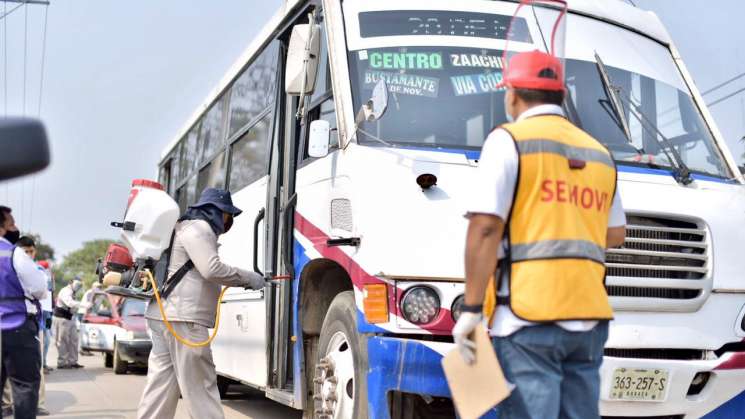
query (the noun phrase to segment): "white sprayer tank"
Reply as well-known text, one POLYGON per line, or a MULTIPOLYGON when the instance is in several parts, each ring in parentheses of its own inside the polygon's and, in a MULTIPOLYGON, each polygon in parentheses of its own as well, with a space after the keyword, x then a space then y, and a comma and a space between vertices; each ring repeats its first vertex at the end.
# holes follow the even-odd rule
POLYGON ((162 185, 153 181, 142 179, 133 180, 127 208, 124 219, 124 226, 120 237, 135 259, 141 259, 146 258, 159 259, 163 251, 168 248, 172 232, 180 214, 179 206, 164 190, 162 185))

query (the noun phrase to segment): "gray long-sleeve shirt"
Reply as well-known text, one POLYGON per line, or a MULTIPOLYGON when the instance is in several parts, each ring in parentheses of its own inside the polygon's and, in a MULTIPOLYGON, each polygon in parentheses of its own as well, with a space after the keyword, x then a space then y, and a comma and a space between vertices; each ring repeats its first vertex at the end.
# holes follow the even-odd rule
MULTIPOLYGON (((200 220, 187 220, 177 224, 168 272, 169 277, 191 258, 194 266, 173 289, 164 304, 164 309, 169 321, 184 321, 193 322, 209 328, 214 327, 217 300, 221 290, 221 286, 248 287, 255 289, 263 288, 264 280, 259 274, 225 264, 218 258, 217 237, 207 222, 200 220)), ((147 319, 163 320, 154 298, 150 303, 146 312, 147 319)))

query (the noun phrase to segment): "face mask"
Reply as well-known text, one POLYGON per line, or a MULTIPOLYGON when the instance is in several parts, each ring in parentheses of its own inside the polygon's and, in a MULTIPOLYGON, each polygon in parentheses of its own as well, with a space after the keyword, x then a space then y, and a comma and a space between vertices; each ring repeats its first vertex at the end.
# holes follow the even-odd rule
POLYGON ((7 231, 4 237, 7 240, 12 244, 16 243, 20 237, 20 231, 7 231))
POLYGON ((505 92, 504 101, 504 110, 506 119, 508 123, 510 123, 514 122, 514 119, 508 110, 507 98, 507 94, 505 92))
POLYGON ((228 217, 227 221, 224 222, 224 233, 227 233, 231 228, 233 224, 233 217, 231 216, 229 217, 228 217))

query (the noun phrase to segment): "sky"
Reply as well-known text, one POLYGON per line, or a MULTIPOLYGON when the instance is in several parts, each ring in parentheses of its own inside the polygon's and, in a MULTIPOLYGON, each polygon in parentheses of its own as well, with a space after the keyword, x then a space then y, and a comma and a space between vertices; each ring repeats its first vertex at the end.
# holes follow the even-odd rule
MULTIPOLYGON (((39 115, 46 124, 52 146, 52 165, 41 174, 0 184, 0 204, 10 205, 22 230, 37 232, 57 250, 58 260, 87 240, 118 237, 109 223, 122 217, 132 178, 155 178, 160 154, 280 4, 280 0, 171 0, 118 2, 111 0, 52 0, 48 10, 47 37, 42 95, 39 103, 44 11, 44 6, 28 5, 28 16, 24 6, 0 21, 0 52, 7 42, 7 71, 0 60, 0 93, 7 84, 7 107, 0 96, 0 111, 9 115, 39 115), (24 90, 24 51, 26 56, 25 95, 24 90)), ((713 8, 709 2, 689 0, 634 0, 638 7, 656 12, 672 36, 701 92, 745 71, 745 25, 732 25, 731 16, 745 16, 745 4, 740 0, 721 0, 713 8)), ((742 162, 743 145, 739 140, 745 133, 745 93, 710 107, 716 121, 738 162, 742 162)), ((745 77, 704 97, 709 102, 745 86, 745 77)), ((7 2, 8 11, 16 5, 7 2)), ((0 16, 4 6, 0 1, 0 16)))
MULTIPOLYGON (((9 203, 22 231, 38 232, 62 256, 79 247, 83 241, 100 238, 117 238, 118 232, 108 224, 123 217, 132 178, 156 178, 158 160, 163 149, 174 137, 279 6, 281 0, 221 0, 217 1, 175 0, 142 1, 84 0, 52 0, 48 10, 46 54, 40 116, 46 125, 52 148, 52 165, 39 175, 0 184, 0 204, 9 203)), ((27 29, 26 54, 26 115, 38 115, 44 14, 44 6, 29 5, 27 21, 23 7, 0 21, 0 52, 7 39, 7 73, 0 60, 0 84, 7 75, 8 115, 23 115, 23 97, 24 25, 27 29), (3 25, 8 23, 6 39, 3 25)), ((8 11, 16 5, 7 3, 8 11)), ((0 112, 4 100, 0 96, 0 112)), ((4 6, 0 1, 0 16, 4 6)))

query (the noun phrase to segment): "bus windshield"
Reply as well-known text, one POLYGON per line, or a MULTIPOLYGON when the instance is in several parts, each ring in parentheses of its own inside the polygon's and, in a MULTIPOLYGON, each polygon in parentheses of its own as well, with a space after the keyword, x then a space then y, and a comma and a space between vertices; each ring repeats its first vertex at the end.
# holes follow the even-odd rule
MULTIPOLYGON (((504 90, 496 87, 502 79, 502 51, 497 49, 473 48, 467 46, 477 42, 482 46, 485 38, 498 38, 491 32, 469 35, 474 42, 462 38, 460 44, 442 41, 443 47, 431 44, 447 37, 429 36, 427 42, 414 42, 423 35, 401 37, 409 28, 403 27, 392 18, 390 28, 381 20, 374 25, 375 47, 348 51, 355 110, 371 98, 373 88, 381 78, 387 83, 389 92, 388 109, 378 121, 360 123, 357 135, 358 141, 363 145, 448 150, 480 150, 486 137, 492 129, 507 121, 504 108, 504 90)), ((611 83, 621 97, 628 136, 611 107, 594 58, 582 53, 571 54, 572 44, 568 44, 569 52, 566 61, 566 78, 568 98, 564 107, 569 119, 607 146, 619 164, 665 169, 674 168, 676 163, 667 147, 674 147, 691 172, 725 178, 732 177, 697 107, 686 88, 668 50, 647 38, 646 49, 656 55, 649 62, 664 62, 664 71, 676 73, 657 78, 623 61, 611 56, 611 63, 606 66, 611 83)), ((584 45, 581 49, 594 51, 595 45, 584 45)), ((605 24, 619 32, 625 30, 605 24)), ((362 38, 366 27, 361 25, 362 38)))

